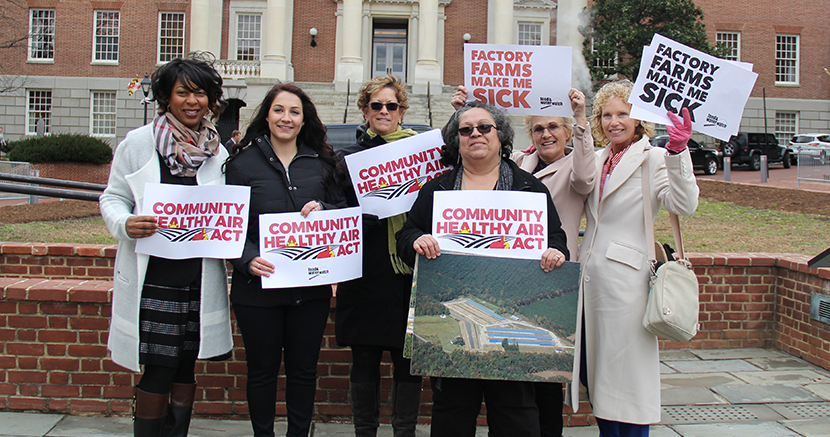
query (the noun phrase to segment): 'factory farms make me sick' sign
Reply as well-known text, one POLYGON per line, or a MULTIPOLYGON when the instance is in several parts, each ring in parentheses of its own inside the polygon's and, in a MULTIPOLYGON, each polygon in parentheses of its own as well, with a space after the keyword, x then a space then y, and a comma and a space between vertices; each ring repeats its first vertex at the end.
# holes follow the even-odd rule
POLYGON ((362 276, 362 213, 360 207, 318 211, 312 212, 305 218, 299 213, 264 214, 259 216, 259 240, 260 256, 275 265, 275 271, 268 277, 262 277, 262 288, 279 288, 331 284, 356 278, 362 276))
POLYGON ((568 94, 571 84, 572 66, 572 47, 480 44, 464 44, 464 63, 465 85, 468 91, 468 100, 476 100, 502 108, 509 113, 531 115, 562 116, 571 117, 571 110, 568 94))
POLYGON ((145 187, 145 195, 141 214, 157 217, 158 231, 150 237, 138 239, 135 252, 170 259, 205 258, 233 259, 241 256, 246 236, 250 191, 250 187, 213 185, 193 186, 147 183, 145 187))
POLYGON ((436 129, 346 156, 345 158, 354 190, 364 213, 376 215, 382 219, 409 211, 416 198, 421 187, 428 181, 450 170, 440 162, 441 148, 444 144, 440 131, 436 129))
POLYGON ((712 56, 655 33, 650 45, 644 47, 638 76, 629 98, 632 105, 631 118, 663 124, 671 124, 666 114, 669 110, 679 115, 682 107, 689 109, 695 131, 726 141, 738 131, 744 108, 758 75, 745 65, 712 56))
POLYGON ((467 191, 438 191, 434 192, 432 234, 437 240, 442 251, 460 252, 480 255, 539 260, 547 248, 548 226, 546 194, 533 192, 491 191, 467 191))

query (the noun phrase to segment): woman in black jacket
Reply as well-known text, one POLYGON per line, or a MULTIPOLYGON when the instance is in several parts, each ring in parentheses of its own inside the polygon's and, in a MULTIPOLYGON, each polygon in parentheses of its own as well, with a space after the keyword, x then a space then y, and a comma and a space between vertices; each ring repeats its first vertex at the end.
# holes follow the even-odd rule
POLYGON ((345 174, 326 138, 325 129, 309 96, 294 84, 277 84, 266 95, 242 141, 234 146, 226 168, 228 185, 244 185, 252 187, 247 237, 242 257, 231 262, 234 268, 230 297, 245 346, 248 372, 247 395, 250 416, 255 437, 274 436, 274 425, 278 374, 282 352, 285 356, 286 387, 285 400, 288 418, 288 436, 308 436, 316 390, 316 367, 332 294, 331 286, 327 285, 281 289, 262 289, 260 277, 274 273, 274 265, 259 256, 259 214, 299 212, 305 217, 312 211, 343 207, 346 203, 340 187, 345 174))

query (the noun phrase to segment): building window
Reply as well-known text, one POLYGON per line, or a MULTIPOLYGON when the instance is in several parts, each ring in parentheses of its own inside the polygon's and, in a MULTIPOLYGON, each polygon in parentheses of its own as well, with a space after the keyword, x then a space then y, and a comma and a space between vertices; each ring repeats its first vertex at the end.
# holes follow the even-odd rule
POLYGON ((29 60, 54 60, 55 17, 55 9, 33 9, 30 11, 29 46, 29 60))
POLYGON ((94 50, 93 60, 98 61, 118 61, 120 29, 120 11, 95 11, 94 50))
POLYGON ((159 21, 158 56, 158 63, 168 62, 176 58, 183 57, 184 53, 184 32, 185 18, 184 13, 176 12, 161 12, 159 21))
POLYGON ((798 35, 776 35, 776 56, 775 60, 776 66, 776 77, 775 81, 778 83, 785 83, 798 84, 798 73, 799 39, 798 35))
POLYGON ((776 111, 775 118, 775 133, 780 145, 787 145, 792 137, 796 134, 797 128, 798 114, 795 112, 780 112, 776 111))
MULTIPOLYGON (((594 68, 614 68, 616 65, 616 55, 613 57, 604 59, 597 57, 594 58, 594 68)), ((595 45, 596 41, 592 36, 591 39, 591 50, 595 57, 598 52, 595 45)))
POLYGON ((90 134, 93 135, 115 137, 116 115, 116 92, 110 91, 93 91, 91 97, 91 115, 90 134))
POLYGON ((728 48, 730 51, 724 58, 729 60, 738 61, 740 60, 740 32, 732 32, 718 31, 716 35, 716 43, 721 44, 728 48))
POLYGON ((261 15, 245 14, 239 14, 237 17, 237 60, 248 61, 260 61, 261 22, 261 15))
POLYGON ((518 45, 542 45, 542 23, 520 23, 518 25, 518 45))
POLYGON ((43 120, 45 124, 45 133, 51 133, 51 127, 52 90, 29 90, 27 102, 27 126, 26 133, 29 135, 35 135, 37 132, 37 124, 39 120, 43 120))

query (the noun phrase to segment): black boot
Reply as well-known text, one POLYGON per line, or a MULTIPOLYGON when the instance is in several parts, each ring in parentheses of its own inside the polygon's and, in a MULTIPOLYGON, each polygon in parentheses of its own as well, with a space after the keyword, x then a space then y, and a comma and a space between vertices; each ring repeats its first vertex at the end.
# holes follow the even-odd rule
POLYGON ((420 410, 421 392, 422 382, 394 382, 392 392, 392 424, 394 432, 394 437, 414 437, 420 410))
POLYGON ((134 437, 162 437, 167 415, 169 394, 158 394, 148 393, 135 386, 134 391, 133 417, 134 421, 134 437))
POLYGON ((170 405, 168 418, 168 422, 170 427, 168 437, 187 437, 189 426, 191 419, 196 387, 196 382, 189 384, 185 384, 173 383, 170 399, 170 405))
POLYGON ((352 410, 356 437, 376 437, 379 425, 380 389, 379 384, 373 383, 350 383, 350 399, 352 410))

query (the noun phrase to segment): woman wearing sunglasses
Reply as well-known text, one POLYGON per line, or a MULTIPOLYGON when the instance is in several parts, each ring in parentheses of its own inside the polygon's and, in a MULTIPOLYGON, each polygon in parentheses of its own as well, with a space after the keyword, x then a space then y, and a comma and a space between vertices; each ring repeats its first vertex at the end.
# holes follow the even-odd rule
MULTIPOLYGON (((548 234, 548 248, 542 255, 540 265, 546 273, 562 265, 568 258, 566 235, 562 229, 556 209, 545 186, 530 174, 522 170, 509 159, 514 135, 507 116, 496 108, 477 102, 469 102, 455 113, 442 131, 446 145, 441 158, 445 165, 454 165, 453 170, 430 181, 422 187, 402 230, 396 234, 398 251, 407 264, 414 265, 416 253, 433 260, 440 255, 440 248, 437 240, 431 235, 433 196, 434 191, 457 190, 488 190, 527 191, 545 193, 547 200, 548 234)), ((539 410, 536 406, 534 384, 529 382, 451 378, 434 378, 432 382, 433 398, 431 437, 473 436, 483 397, 487 410, 487 420, 491 436, 540 436, 539 410)))
MULTIPOLYGON (((393 366, 393 381, 391 400, 391 420, 395 436, 414 436, 420 408, 422 378, 409 373, 410 361, 402 357, 413 270, 401 260, 396 251, 394 236, 406 219, 406 213, 378 221, 377 216, 363 214, 364 271, 361 278, 339 284, 337 289, 336 336, 338 344, 352 349, 352 364, 350 376, 350 399, 356 436, 375 436, 379 425, 381 364, 384 351, 389 351, 393 366)), ((417 134, 413 130, 401 128, 404 112, 408 107, 405 87, 398 78, 387 76, 374 78, 362 86, 359 92, 358 103, 367 124, 358 129, 356 143, 342 150, 344 155, 365 150, 417 134)), ((358 206, 358 201, 350 185, 347 190, 347 198, 350 206, 358 206)))

